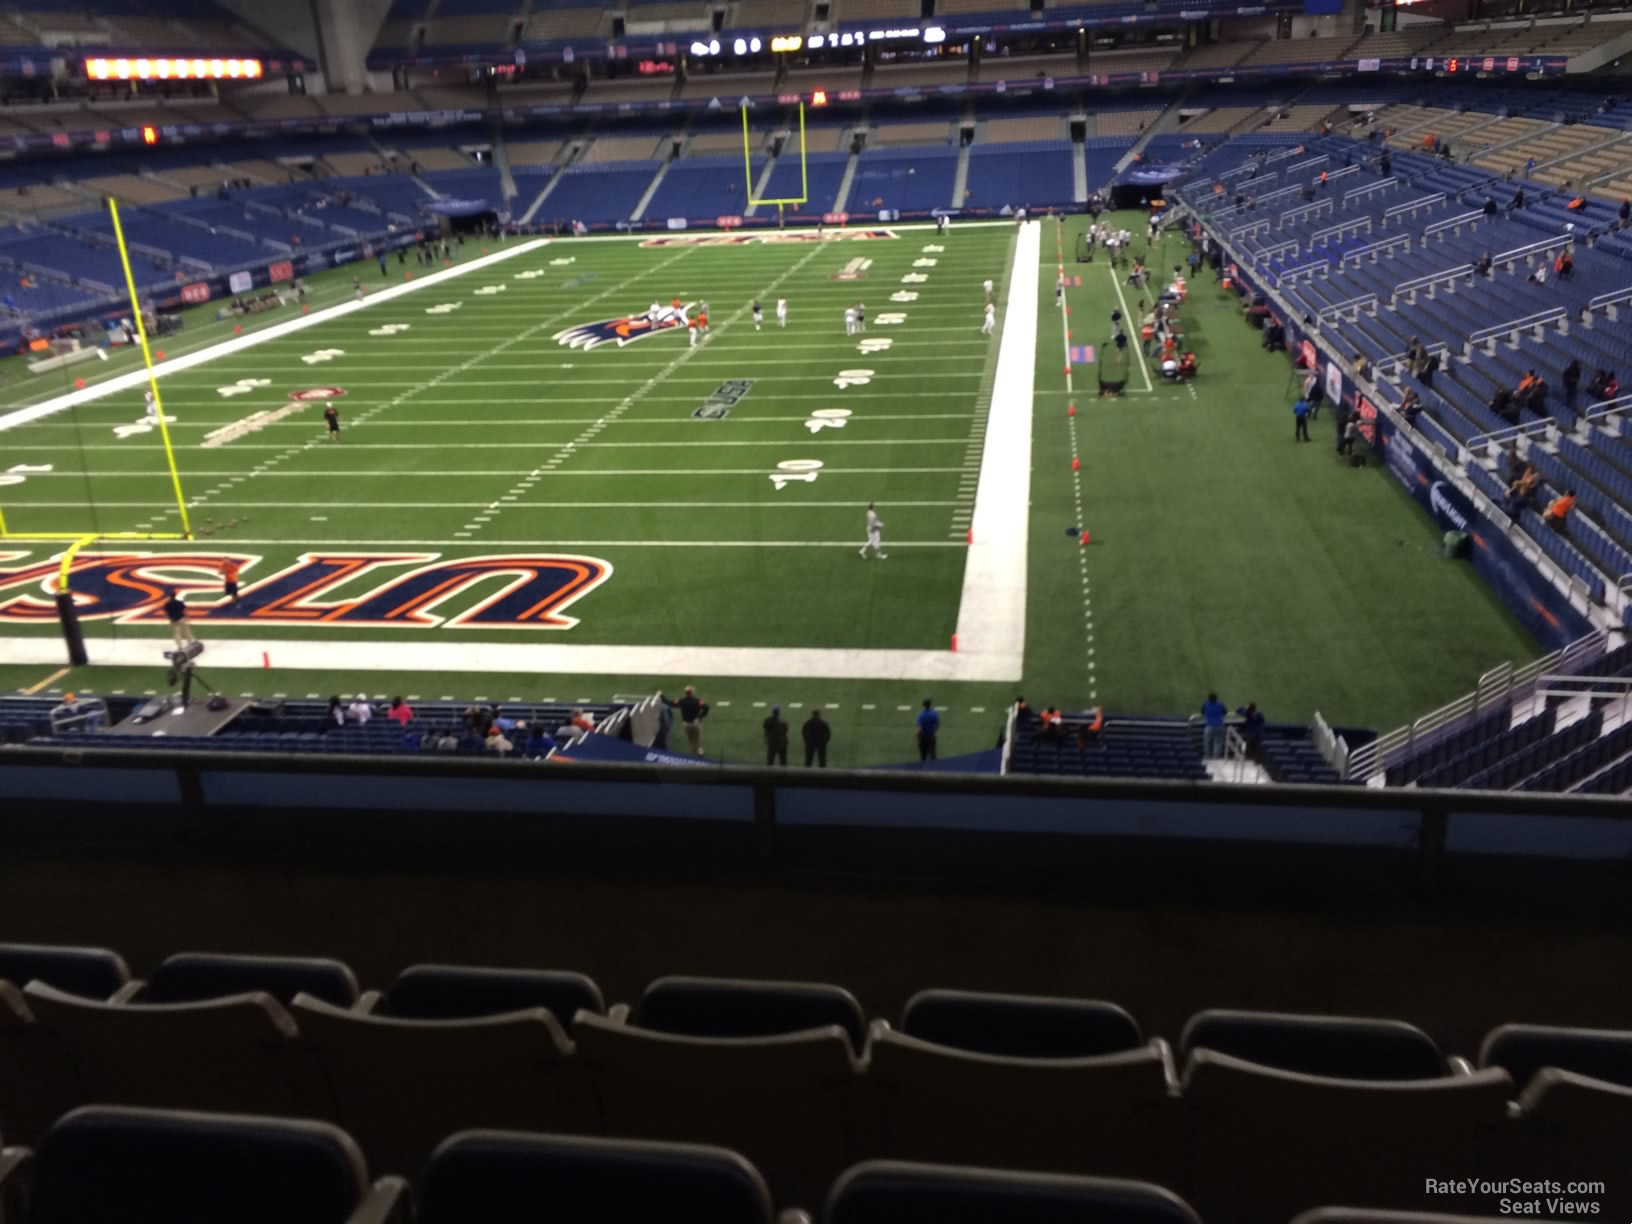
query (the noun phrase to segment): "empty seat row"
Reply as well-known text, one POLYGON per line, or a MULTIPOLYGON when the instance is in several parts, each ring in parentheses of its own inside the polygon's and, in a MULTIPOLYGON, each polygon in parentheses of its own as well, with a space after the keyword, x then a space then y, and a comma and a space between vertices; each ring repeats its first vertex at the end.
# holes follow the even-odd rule
MULTIPOLYGON (((523 1218, 577 1224, 771 1224, 778 1219, 765 1179, 743 1156, 720 1147, 475 1129, 447 1137, 414 1187, 395 1176, 371 1180, 366 1160, 349 1134, 333 1125, 296 1119, 91 1106, 66 1116, 44 1139, 37 1152, 11 1148, 0 1155, 0 1209, 10 1224, 403 1224, 487 1224, 523 1218)), ((821 1199, 780 1216, 782 1224, 1003 1224, 1202 1224, 1197 1212, 1174 1192, 1146 1182, 871 1160, 845 1170, 821 1199)), ((1481 1224, 1467 1217, 1345 1209, 1304 1212, 1293 1224, 1481 1224)))
MULTIPOLYGON (((1505 1025, 1486 1040, 1477 1068, 1443 1054, 1423 1031, 1397 1021, 1213 1011, 1191 1018, 1173 1051, 1109 1002, 928 991, 911 999, 896 1028, 865 1017, 854 997, 834 985, 669 978, 652 983, 635 1008, 607 1007, 592 981, 575 974, 431 967, 409 969, 383 994, 363 993, 338 962, 183 955, 139 985, 114 967, 96 979, 87 952, 66 965, 75 982, 109 998, 83 997, 35 979, 22 989, 0 982, 0 1121, 8 1141, 35 1142, 66 1109, 89 1103, 264 1113, 330 1120, 348 1129, 377 1170, 417 1174, 445 1134, 479 1126, 717 1144, 741 1152, 763 1171, 781 1205, 814 1202, 844 1167, 860 1159, 893 1158, 1155 1180, 1184 1194, 1211 1220, 1242 1221, 1283 1216, 1366 1189, 1374 1203, 1414 1205, 1422 1178, 1445 1166, 1541 1172, 1632 1164, 1632 1034, 1505 1025)), ((42 969, 43 949, 23 950, 42 969)))

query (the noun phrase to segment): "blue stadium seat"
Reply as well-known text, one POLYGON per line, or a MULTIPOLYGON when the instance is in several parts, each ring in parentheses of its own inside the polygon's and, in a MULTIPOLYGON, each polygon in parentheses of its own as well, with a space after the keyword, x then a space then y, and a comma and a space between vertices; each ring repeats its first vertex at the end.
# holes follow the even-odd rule
POLYGON ((889 1161, 870 1161, 848 1170, 833 1187, 822 1218, 825 1224, 1053 1224, 1201 1224, 1195 1211, 1171 1191, 1144 1182, 952 1167, 889 1161))
POLYGON ((357 1002, 359 990, 352 970, 339 961, 321 958, 271 957, 193 953, 180 953, 167 958, 145 983, 136 1001, 155 1004, 188 1003, 260 991, 287 1006, 296 994, 306 993, 343 1008, 357 1002))
POLYGON ((573 972, 518 969, 503 969, 423 964, 404 969, 384 993, 374 1011, 378 1015, 403 1019, 432 1020, 464 1019, 536 1008, 548 1010, 564 1032, 571 1032, 574 1017, 580 1009, 602 1014, 606 1010, 600 988, 589 977, 573 972))
POLYGON ((1447 1074, 1446 1062, 1430 1037, 1419 1029, 1401 1021, 1215 1009, 1197 1013, 1187 1023, 1180 1037, 1178 1052, 1181 1063, 1203 1050, 1285 1071, 1345 1079, 1385 1081, 1433 1079, 1447 1074))
POLYGON ((646 988, 636 1010, 636 1023, 645 1030, 695 1037, 733 1038, 775 1036, 834 1025, 846 1031, 855 1049, 860 1050, 866 1041, 866 1020, 855 997, 840 987, 823 984, 671 976, 655 980, 646 988))
POLYGON ((1084 1058, 1136 1049, 1144 1042, 1138 1025, 1124 1009, 1103 1001, 992 994, 947 990, 926 990, 913 995, 904 1007, 899 1026, 902 1033, 920 1040, 969 1052, 1021 1058, 1084 1058))
POLYGON ((1632 1088, 1632 1031, 1600 1030, 1517 1024, 1507 1024, 1492 1030, 1481 1044, 1478 1064, 1482 1067, 1502 1067, 1522 1089, 1541 1070, 1550 1067, 1632 1088))
POLYGON ((361 1154, 345 1133, 325 1123, 216 1114, 171 1112, 96 1106, 73 1111, 52 1128, 40 1145, 32 1166, 29 1224, 309 1224, 379 1224, 408 1218, 406 1188, 398 1179, 384 1179, 371 1187, 361 1154))
POLYGON ((417 1218, 421 1224, 490 1224, 502 1220, 532 1219, 577 1224, 628 1224, 660 1220, 677 1224, 772 1224, 771 1196, 758 1172, 738 1154, 719 1148, 685 1144, 524 1134, 492 1130, 471 1130, 452 1137, 437 1150, 421 1182, 417 1218))
POLYGON ((116 952, 100 948, 21 944, 0 944, 0 981, 11 982, 20 990, 32 981, 41 981, 61 991, 95 999, 108 999, 129 981, 129 973, 124 961, 116 952))

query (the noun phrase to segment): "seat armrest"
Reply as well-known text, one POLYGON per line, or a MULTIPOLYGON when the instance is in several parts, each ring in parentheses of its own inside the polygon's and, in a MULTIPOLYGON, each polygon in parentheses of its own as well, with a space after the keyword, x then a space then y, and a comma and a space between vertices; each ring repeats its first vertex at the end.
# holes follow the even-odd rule
POLYGON ((119 988, 107 1001, 113 1004, 122 1004, 136 1001, 141 993, 145 988, 145 981, 132 979, 119 988))
POLYGON ((361 994, 358 1000, 351 1010, 359 1014, 371 1015, 375 1014, 376 1009, 383 998, 383 992, 378 990, 367 990, 361 994))
POLYGON ((373 1185, 367 1197, 350 1216, 347 1224, 408 1224, 411 1218, 411 1197, 408 1192, 408 1183, 404 1178, 392 1175, 379 1178, 373 1185))
POLYGON ((776 1224, 812 1224, 812 1216, 802 1208, 785 1208, 778 1213, 776 1224))
POLYGON ((1147 1048, 1158 1054, 1162 1063, 1165 1087, 1167 1095, 1172 1098, 1179 1098, 1182 1094, 1181 1084, 1175 1065, 1171 1047, 1166 1038, 1154 1037, 1147 1042, 1147 1048))
POLYGON ((614 1024, 627 1025, 629 1016, 631 1012, 631 1005, 624 1003, 611 1005, 607 1010, 605 1018, 614 1024))
POLYGON ((1446 1075, 1455 1077, 1471 1075, 1474 1070, 1472 1063, 1466 1058, 1459 1056, 1447 1056, 1446 1061, 1446 1075))
POLYGON ((0 1148, 0 1221, 20 1221, 26 1218, 27 1193, 31 1174, 32 1153, 29 1149, 20 1147, 0 1148))

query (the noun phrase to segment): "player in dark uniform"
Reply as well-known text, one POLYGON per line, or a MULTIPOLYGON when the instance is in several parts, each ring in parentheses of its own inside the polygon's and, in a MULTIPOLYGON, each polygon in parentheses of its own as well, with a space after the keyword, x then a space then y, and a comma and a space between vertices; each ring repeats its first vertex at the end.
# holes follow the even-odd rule
POLYGON ((340 420, 337 406, 331 403, 324 408, 323 414, 328 430, 328 439, 332 442, 338 442, 340 438, 340 420))

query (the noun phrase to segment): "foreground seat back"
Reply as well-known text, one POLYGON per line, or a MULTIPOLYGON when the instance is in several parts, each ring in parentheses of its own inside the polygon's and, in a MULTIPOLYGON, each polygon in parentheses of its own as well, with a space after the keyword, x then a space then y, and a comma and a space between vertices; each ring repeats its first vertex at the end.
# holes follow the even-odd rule
POLYGON ((1323 1205, 1359 1201, 1385 1208, 1420 1206, 1426 1180, 1448 1176, 1442 1169, 1483 1169, 1508 1121, 1512 1082, 1504 1071, 1494 1070, 1430 1079, 1391 1081, 1348 1080, 1286 1072, 1201 1049, 1192 1054, 1183 1079, 1188 1197, 1209 1224, 1263 1224, 1323 1205))
POLYGON ((1172 1095, 1173 1075, 1169 1052, 1160 1040, 1130 1051, 1090 1058, 1012 1058, 954 1050, 878 1027, 871 1041, 868 1078, 879 1110, 880 1152, 889 1158, 937 1163, 1160 1179, 1168 1173, 1167 1157, 1177 1149, 1179 1109, 1172 1095))
POLYGON ((82 1099, 99 1103, 329 1119, 334 1113, 326 1083, 309 1051, 300 1043, 291 1016, 269 995, 254 993, 189 1004, 105 1004, 66 995, 36 982, 28 987, 24 997, 44 1030, 61 1041, 77 1073, 82 1099))
POLYGON ((55 1119, 82 1101, 73 1067, 62 1043, 38 1024, 21 991, 8 981, 0 981, 0 1146, 35 1146, 55 1119))
POLYGON ((32 981, 42 981, 60 991, 89 998, 105 1000, 122 988, 130 979, 128 968, 118 953, 102 948, 70 946, 20 944, 0 944, 0 981, 9 981, 20 991, 32 981))
POLYGON ((835 1177, 867 1148, 869 1141, 860 1070, 846 1032, 834 1025, 770 1038, 698 1038, 653 1032, 585 1014, 574 1031, 578 1057, 590 1073, 607 1135, 714 1144, 742 1154, 764 1175, 779 1208, 819 1202, 835 1177))
POLYGON ((371 1194, 362 1154, 341 1130, 321 1123, 238 1116, 98 1107, 76 1109, 54 1127, 39 1146, 33 1170, 29 1224, 319 1224, 347 1224, 371 1194))
POLYGON ((503 1220, 569 1221, 576 1224, 771 1224, 773 1214, 768 1189, 757 1171, 739 1155, 723 1149, 693 1145, 470 1130, 454 1136, 438 1148, 419 1186, 418 1224, 491 1224, 503 1220))
POLYGON ((1494 1029, 1484 1038, 1479 1055, 1479 1066, 1498 1066, 1507 1070, 1521 1090, 1544 1067, 1554 1067, 1581 1075, 1632 1088, 1632 1031, 1598 1030, 1531 1025, 1509 1024, 1494 1029))
POLYGON ((338 1122, 360 1143, 372 1169, 413 1178, 422 1171, 439 1143, 454 1132, 479 1127, 523 1131, 594 1132, 600 1122, 585 1078, 570 1056, 573 1048, 549 1012, 538 1008, 469 1020, 407 1020, 348 1011, 302 995, 291 1009, 304 1039, 316 1055, 335 1094, 338 1122))
POLYGON ((1518 1098, 1517 1121, 1498 1166, 1512 1170, 1511 1176, 1563 1183, 1596 1181, 1604 1184, 1604 1192, 1562 1197, 1583 1199, 1596 1204, 1596 1210, 1581 1209, 1571 1214, 1591 1214, 1603 1219, 1632 1220, 1632 1180, 1625 1172, 1632 1169, 1632 1088, 1548 1066, 1532 1076, 1518 1098), (1606 1177, 1601 1172, 1607 1168, 1617 1171, 1606 1177))
POLYGON ((725 1038, 764 1037, 835 1025, 847 1032, 855 1050, 861 1050, 866 1038, 866 1021, 858 1001, 844 988, 828 984, 671 976, 658 979, 645 989, 637 1010, 637 1022, 643 1029, 685 1036, 725 1038))
POLYGON ((559 971, 501 969, 425 964, 407 967, 387 989, 375 1010, 377 1014, 404 1019, 431 1020, 463 1019, 541 1008, 548 1010, 562 1030, 570 1033, 575 1015, 580 1010, 604 1014, 605 1004, 598 984, 583 974, 559 971))
POLYGON ((827 1203, 823 1224, 1038 1224, 1201 1224, 1196 1214, 1180 1197, 1158 1186, 1132 1181, 950 1167, 875 1160, 849 1169, 835 1185, 827 1203))
POLYGON ((909 999, 902 1013, 899 1031, 924 1041, 976 1053, 1023 1058, 1085 1058, 1136 1049, 1144 1043, 1138 1024, 1118 1005, 1100 1001, 982 993, 948 990, 925 990, 909 999))
POLYGON ((304 993, 341 1007, 351 1006, 358 1000, 358 985, 352 970, 340 961, 322 958, 246 956, 202 953, 182 953, 167 958, 145 983, 138 999, 148 1003, 186 1003, 261 991, 287 1006, 297 994, 304 993))
POLYGON ((1224 1010, 1218 1009, 1197 1013, 1186 1025, 1180 1038, 1179 1061, 1182 1066, 1193 1050, 1204 1049, 1268 1067, 1304 1074, 1344 1079, 1397 1080, 1438 1078, 1446 1073, 1446 1062, 1431 1038, 1416 1027, 1396 1020, 1224 1010))

